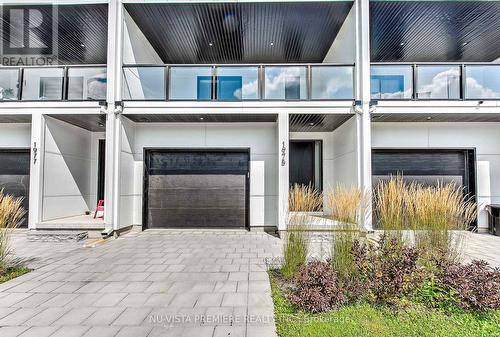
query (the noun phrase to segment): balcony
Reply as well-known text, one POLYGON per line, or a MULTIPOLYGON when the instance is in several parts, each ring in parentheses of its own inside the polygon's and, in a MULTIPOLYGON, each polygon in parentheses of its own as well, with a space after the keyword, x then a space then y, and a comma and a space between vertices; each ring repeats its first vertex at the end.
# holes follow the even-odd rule
POLYGON ((136 65, 123 67, 123 100, 140 101, 290 101, 335 100, 354 100, 354 65, 346 65, 315 64, 316 65, 208 65, 204 66, 180 65, 136 65))
POLYGON ((423 64, 385 63, 376 63, 371 65, 371 98, 375 100, 500 100, 500 64, 445 64, 427 63, 423 64))
POLYGON ((106 71, 106 66, 99 65, 85 66, 80 66, 31 67, 0 67, 0 101, 102 101, 106 99, 107 76, 106 71))

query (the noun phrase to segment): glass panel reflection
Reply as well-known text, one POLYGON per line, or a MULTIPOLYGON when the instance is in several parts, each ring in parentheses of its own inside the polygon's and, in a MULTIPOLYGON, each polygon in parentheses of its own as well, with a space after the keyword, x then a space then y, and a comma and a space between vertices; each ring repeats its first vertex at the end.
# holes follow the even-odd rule
POLYGON ((466 99, 483 99, 500 98, 500 65, 468 65, 465 67, 466 79, 466 99))
POLYGON ((63 96, 63 80, 64 72, 63 68, 26 68, 24 71, 24 75, 22 91, 22 100, 62 100, 63 96))
POLYGON ((311 99, 353 99, 354 95, 353 67, 327 66, 314 66, 311 68, 312 76, 312 93, 311 99))
POLYGON ((169 98, 173 100, 208 100, 212 99, 212 67, 172 67, 170 70, 170 94, 169 98))
POLYGON ((419 65, 417 68, 417 79, 418 83, 417 98, 422 99, 460 99, 460 66, 448 65, 419 65))
POLYGON ((217 100, 254 100, 259 98, 258 89, 258 67, 219 67, 217 70, 217 100))
POLYGON ((100 67, 102 68, 68 68, 68 100, 102 100, 106 99, 106 93, 107 79, 106 68, 100 67))
POLYGON ((265 99, 286 100, 298 100, 307 98, 306 71, 306 67, 280 67, 270 66, 265 68, 265 99))
POLYGON ((0 69, 0 100, 18 100, 19 69, 0 69))
POLYGON ((371 99, 411 99, 413 92, 413 70, 411 65, 375 65, 371 67, 371 99))
POLYGON ((164 67, 130 67, 123 70, 124 75, 123 92, 124 99, 129 100, 166 100, 166 91, 165 86, 166 76, 164 67))

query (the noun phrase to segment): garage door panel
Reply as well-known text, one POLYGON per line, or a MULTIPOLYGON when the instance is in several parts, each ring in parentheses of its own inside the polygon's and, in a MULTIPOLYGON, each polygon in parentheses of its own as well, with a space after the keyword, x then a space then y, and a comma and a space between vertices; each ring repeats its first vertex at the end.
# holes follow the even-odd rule
POLYGON ((241 185, 243 175, 229 175, 221 174, 217 175, 209 174, 196 174, 186 175, 174 174, 172 175, 151 175, 150 177, 149 188, 164 189, 179 189, 183 188, 187 189, 200 188, 210 188, 214 189, 218 188, 222 189, 226 188, 230 188, 236 185, 241 185))
POLYGON ((187 151, 151 150, 147 156, 147 213, 146 226, 150 228, 222 228, 246 228, 248 188, 247 179, 249 163, 249 152, 213 151, 187 151))
POLYGON ((237 209, 232 208, 229 213, 227 209, 221 208, 216 209, 212 208, 203 209, 201 208, 191 209, 149 209, 149 219, 148 228, 205 228, 219 228, 223 227, 236 228, 241 228, 245 226, 245 208, 237 209))

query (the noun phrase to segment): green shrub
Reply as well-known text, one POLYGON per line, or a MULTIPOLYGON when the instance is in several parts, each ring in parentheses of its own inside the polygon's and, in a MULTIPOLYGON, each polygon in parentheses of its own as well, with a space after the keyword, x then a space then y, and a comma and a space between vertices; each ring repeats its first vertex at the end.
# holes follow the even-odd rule
POLYGON ((281 270, 282 273, 285 278, 290 279, 292 278, 301 266, 305 265, 307 260, 308 250, 308 241, 307 232, 304 230, 295 229, 295 231, 288 231, 284 234, 285 238, 284 243, 284 263, 281 270))

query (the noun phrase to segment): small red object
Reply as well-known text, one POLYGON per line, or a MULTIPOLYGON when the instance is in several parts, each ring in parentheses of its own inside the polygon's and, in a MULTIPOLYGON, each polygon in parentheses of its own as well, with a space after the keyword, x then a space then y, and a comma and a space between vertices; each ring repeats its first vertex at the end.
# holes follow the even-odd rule
POLYGON ((99 217, 102 218, 104 218, 104 200, 99 200, 98 203, 96 210, 94 214, 94 220, 97 216, 98 211, 99 212, 103 212, 103 215, 99 217))

